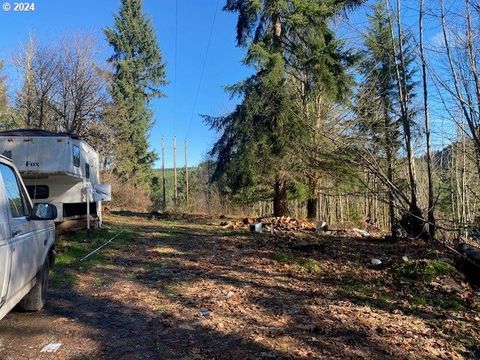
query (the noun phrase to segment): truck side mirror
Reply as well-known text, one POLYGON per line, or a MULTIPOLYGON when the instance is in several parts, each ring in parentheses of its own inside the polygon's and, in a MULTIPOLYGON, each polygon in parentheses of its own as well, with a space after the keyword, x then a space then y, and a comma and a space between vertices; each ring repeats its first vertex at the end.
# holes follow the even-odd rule
POLYGON ((30 220, 55 220, 57 217, 57 210, 55 205, 47 203, 35 203, 34 206, 32 214, 30 217, 30 220))

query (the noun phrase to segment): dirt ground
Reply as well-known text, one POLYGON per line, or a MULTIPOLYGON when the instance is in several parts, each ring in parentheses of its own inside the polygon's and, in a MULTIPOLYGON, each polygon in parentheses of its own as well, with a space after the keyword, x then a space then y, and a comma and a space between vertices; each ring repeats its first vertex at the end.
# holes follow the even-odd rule
POLYGON ((52 273, 48 303, 43 311, 36 313, 12 312, 0 321, 0 359, 334 359, 449 359, 480 358, 480 337, 479 290, 471 287, 453 268, 446 265, 451 262, 443 253, 427 248, 423 243, 409 242, 393 244, 377 239, 315 237, 305 234, 276 237, 269 234, 251 234, 246 231, 221 229, 216 220, 193 217, 175 221, 157 220, 130 215, 109 215, 105 228, 88 241, 78 234, 59 241, 58 263, 52 273), (84 263, 77 260, 121 229, 128 230, 84 263), (62 343, 55 353, 40 352, 48 343, 62 343), (379 258, 384 263, 376 268, 370 264, 371 258, 379 258))

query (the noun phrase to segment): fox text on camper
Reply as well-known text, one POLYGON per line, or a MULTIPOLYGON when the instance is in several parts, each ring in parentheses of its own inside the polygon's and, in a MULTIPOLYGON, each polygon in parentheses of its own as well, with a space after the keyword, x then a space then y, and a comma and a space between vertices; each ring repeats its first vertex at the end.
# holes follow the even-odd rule
POLYGON ((39 164, 39 162, 36 162, 26 161, 25 163, 26 167, 37 167, 41 166, 39 164))

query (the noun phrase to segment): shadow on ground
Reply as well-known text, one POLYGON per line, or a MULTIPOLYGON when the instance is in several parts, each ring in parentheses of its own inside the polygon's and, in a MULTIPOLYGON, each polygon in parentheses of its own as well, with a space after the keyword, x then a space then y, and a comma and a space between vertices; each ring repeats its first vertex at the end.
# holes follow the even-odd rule
POLYGON ((389 263, 408 251, 422 256, 423 249, 413 252, 410 244, 382 244, 360 241, 353 246, 342 239, 317 239, 314 246, 299 246, 288 240, 201 225, 199 219, 177 223, 149 219, 148 214, 116 213, 111 221, 131 230, 132 239, 124 244, 105 249, 105 261, 89 268, 76 265, 63 269, 65 274, 75 271, 80 279, 76 282, 65 282, 52 287, 48 304, 42 314, 14 314, 5 322, 0 323, 0 340, 11 343, 23 339, 22 349, 7 345, 3 353, 13 359, 18 354, 34 357, 38 355, 38 344, 29 344, 29 339, 63 342, 64 346, 58 356, 68 359, 228 359, 358 358, 379 359, 395 357, 401 359, 412 358, 412 351, 417 351, 419 357, 428 358, 428 354, 413 341, 407 346, 397 341, 410 329, 401 328, 397 334, 388 334, 383 325, 358 326, 358 322, 352 321, 358 312, 367 309, 386 317, 395 309, 408 314, 429 327, 436 327, 448 316, 423 310, 413 310, 394 299, 375 296, 378 289, 384 291, 389 284, 382 279, 383 273, 372 272, 364 256, 381 256, 389 263), (315 271, 307 271, 301 267, 306 259, 319 266, 315 271), (211 312, 206 318, 198 315, 204 309, 211 312), (342 306, 351 312, 338 313, 342 306), (288 259, 287 264, 271 259, 288 259))

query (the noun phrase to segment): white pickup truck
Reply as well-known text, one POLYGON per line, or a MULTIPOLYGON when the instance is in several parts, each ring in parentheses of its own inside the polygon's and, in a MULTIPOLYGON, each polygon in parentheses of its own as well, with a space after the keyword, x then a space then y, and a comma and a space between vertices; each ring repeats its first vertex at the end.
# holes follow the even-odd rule
POLYGON ((38 203, 33 206, 22 180, 13 163, 7 158, 0 155, 0 320, 17 304, 20 309, 26 311, 38 311, 44 307, 48 285, 48 271, 54 260, 54 251, 55 229, 54 220, 57 216, 56 208, 53 204, 38 203))

